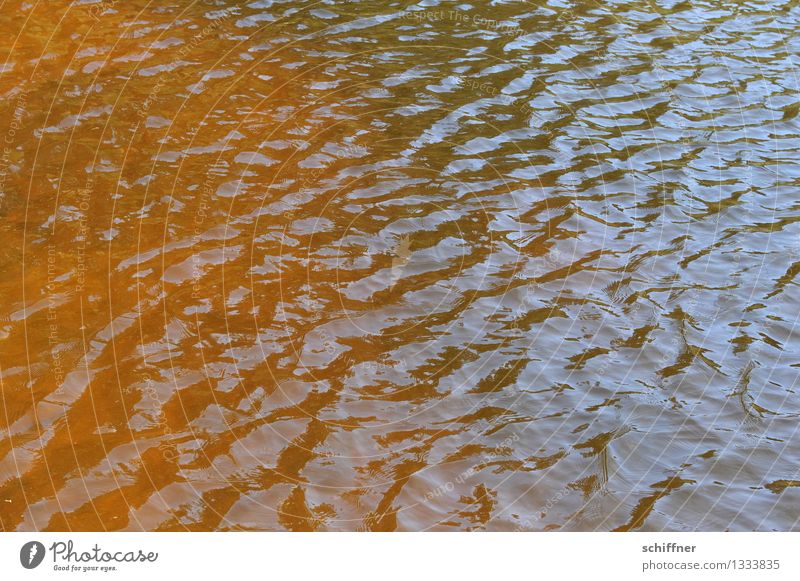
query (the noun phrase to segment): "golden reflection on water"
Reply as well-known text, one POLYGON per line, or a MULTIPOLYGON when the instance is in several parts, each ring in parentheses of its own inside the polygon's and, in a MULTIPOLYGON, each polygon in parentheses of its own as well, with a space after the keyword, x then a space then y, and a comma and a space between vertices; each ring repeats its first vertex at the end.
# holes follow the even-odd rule
POLYGON ((4 530, 796 530, 800 477, 797 315, 800 254, 798 184, 797 3, 555 2, 374 3, 65 1, 5 1, 0 9, 1 266, 0 321, 0 528, 4 530))

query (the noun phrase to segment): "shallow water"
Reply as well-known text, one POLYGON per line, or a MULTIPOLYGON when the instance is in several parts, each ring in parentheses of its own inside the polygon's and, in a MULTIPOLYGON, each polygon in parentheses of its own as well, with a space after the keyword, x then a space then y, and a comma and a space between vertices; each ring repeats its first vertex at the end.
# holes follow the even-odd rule
POLYGON ((0 6, 0 136, 4 147, 0 172, 0 376, 0 530, 795 530, 800 516, 798 277, 800 270, 800 103, 795 65, 800 49, 798 2, 576 2, 270 2, 11 2, 0 6))

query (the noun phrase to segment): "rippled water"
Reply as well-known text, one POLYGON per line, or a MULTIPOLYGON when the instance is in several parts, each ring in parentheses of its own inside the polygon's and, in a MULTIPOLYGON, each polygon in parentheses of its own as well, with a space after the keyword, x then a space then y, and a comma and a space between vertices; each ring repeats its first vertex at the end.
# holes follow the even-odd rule
POLYGON ((800 528, 798 277, 800 270, 800 102, 795 64, 800 48, 798 2, 419 2, 82 2, 10 0, 0 6, 0 135, 3 151, 0 173, 0 374, 0 529, 5 530, 636 530, 787 530, 800 528))

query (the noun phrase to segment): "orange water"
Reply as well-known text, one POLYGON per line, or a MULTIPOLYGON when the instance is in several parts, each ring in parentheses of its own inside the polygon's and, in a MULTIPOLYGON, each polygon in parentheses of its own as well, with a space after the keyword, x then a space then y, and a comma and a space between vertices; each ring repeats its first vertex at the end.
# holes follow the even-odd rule
POLYGON ((400 2, 121 2, 10 1, 0 6, 0 140, 0 270, 0 530, 787 530, 800 528, 798 293, 800 266, 800 132, 796 69, 800 9, 796 3, 428 2, 426 7, 400 2))

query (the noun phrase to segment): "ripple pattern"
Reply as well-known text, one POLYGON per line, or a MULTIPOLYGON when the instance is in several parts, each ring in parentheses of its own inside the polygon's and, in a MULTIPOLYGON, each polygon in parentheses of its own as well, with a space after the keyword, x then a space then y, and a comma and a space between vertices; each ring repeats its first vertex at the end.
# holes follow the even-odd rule
POLYGON ((800 54, 800 5, 795 1, 720 2, 401 1, 251 2, 6 0, 0 8, 0 140, 0 388, 0 530, 798 530, 800 491, 798 276, 800 272, 800 100, 795 65, 800 54))

